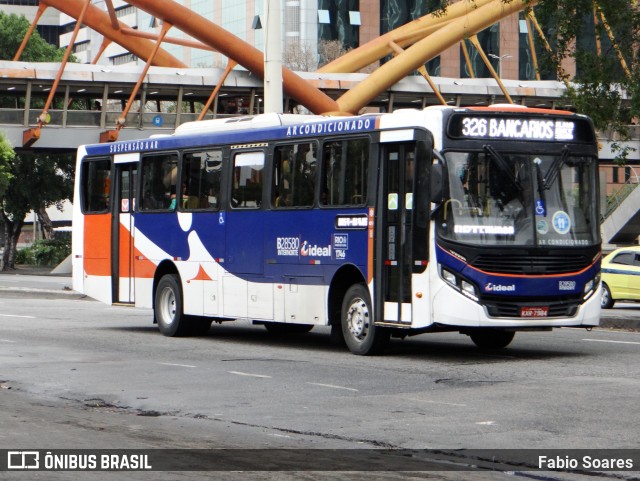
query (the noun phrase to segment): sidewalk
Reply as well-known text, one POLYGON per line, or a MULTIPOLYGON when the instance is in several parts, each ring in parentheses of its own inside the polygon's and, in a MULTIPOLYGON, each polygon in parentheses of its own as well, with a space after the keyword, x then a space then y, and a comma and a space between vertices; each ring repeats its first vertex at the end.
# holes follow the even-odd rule
POLYGON ((15 270, 11 271, 0 271, 0 275, 28 275, 43 276, 70 277, 70 274, 51 274, 54 268, 50 267, 38 266, 22 265, 18 265, 15 270))
POLYGON ((17 297, 35 296, 49 298, 57 298, 76 299, 85 298, 85 295, 72 290, 72 279, 70 274, 52 274, 52 268, 47 267, 19 265, 14 271, 0 271, 0 293, 11 294, 17 297))

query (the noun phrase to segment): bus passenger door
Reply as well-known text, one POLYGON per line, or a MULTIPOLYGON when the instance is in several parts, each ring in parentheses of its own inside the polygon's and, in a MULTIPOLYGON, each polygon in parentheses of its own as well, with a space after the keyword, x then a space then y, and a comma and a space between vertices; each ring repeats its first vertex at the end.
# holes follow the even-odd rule
POLYGON ((412 293, 413 247, 414 239, 413 232, 414 168, 415 142, 382 144, 381 155, 380 187, 378 200, 376 226, 376 247, 375 282, 376 312, 381 313, 376 320, 388 323, 403 324, 410 325, 412 317, 412 307, 411 303, 412 293))
POLYGON ((137 163, 116 163, 115 193, 114 212, 112 227, 112 283, 113 303, 129 304, 135 302, 134 289, 134 271, 133 267, 134 249, 134 223, 135 195, 137 175, 137 163))
POLYGON ((266 156, 264 150, 232 152, 233 165, 231 190, 229 200, 231 209, 227 212, 224 225, 226 238, 225 267, 227 272, 223 279, 223 316, 230 317, 261 319, 271 319, 273 315, 273 300, 272 285, 263 283, 264 273, 264 226, 265 216, 262 210, 265 160, 266 156))

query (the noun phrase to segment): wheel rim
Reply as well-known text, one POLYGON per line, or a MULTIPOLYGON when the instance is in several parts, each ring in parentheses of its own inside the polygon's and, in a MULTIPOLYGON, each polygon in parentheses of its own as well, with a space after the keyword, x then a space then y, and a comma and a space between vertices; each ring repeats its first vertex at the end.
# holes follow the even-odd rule
POLYGON ((166 325, 170 325, 174 322, 176 313, 176 299, 174 291, 170 287, 165 287, 162 291, 160 297, 160 307, 161 321, 166 325))
POLYGON ((607 305, 609 301, 609 293, 607 289, 605 288, 602 289, 601 306, 603 307, 607 305))
POLYGON ((352 337, 359 342, 362 342, 367 336, 370 324, 369 323, 370 315, 368 307, 365 301, 360 298, 355 298, 352 302, 347 311, 347 328, 352 337))

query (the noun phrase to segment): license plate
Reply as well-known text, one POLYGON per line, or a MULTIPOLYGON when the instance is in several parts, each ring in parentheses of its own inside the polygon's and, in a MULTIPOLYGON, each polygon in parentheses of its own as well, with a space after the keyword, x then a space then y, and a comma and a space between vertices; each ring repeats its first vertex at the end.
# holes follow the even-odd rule
POLYGON ((529 318, 548 317, 548 310, 549 310, 548 306, 539 306, 535 307, 520 307, 520 317, 525 318, 529 318))

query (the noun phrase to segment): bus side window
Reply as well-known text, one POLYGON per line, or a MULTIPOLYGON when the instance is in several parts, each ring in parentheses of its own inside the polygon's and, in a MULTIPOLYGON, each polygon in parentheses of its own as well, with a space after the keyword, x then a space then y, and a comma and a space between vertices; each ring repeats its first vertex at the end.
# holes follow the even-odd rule
POLYGON ((274 166, 272 192, 272 205, 277 208, 288 207, 312 207, 314 198, 316 167, 316 145, 312 143, 302 143, 292 145, 278 146, 274 151, 274 166))
POLYGON ((323 168, 322 191, 320 201, 321 205, 335 206, 348 205, 364 205, 367 199, 367 185, 370 145, 368 138, 361 138, 329 142, 323 146, 323 168))
POLYGON ((235 208, 260 208, 262 197, 265 155, 263 151, 237 153, 234 157, 233 182, 231 196, 231 205, 235 208))
POLYGON ((184 187, 181 205, 183 210, 214 209, 219 208, 222 165, 222 149, 213 149, 206 151, 185 153, 182 165, 182 183, 184 187))
POLYGON ((142 162, 142 194, 141 211, 166 210, 175 210, 178 204, 180 195, 176 187, 177 183, 178 155, 173 154, 156 154, 143 157, 142 162))
POLYGON ((107 212, 109 207, 110 185, 110 176, 111 164, 110 159, 101 159, 82 163, 81 180, 81 189, 82 209, 83 213, 102 213, 107 212))

